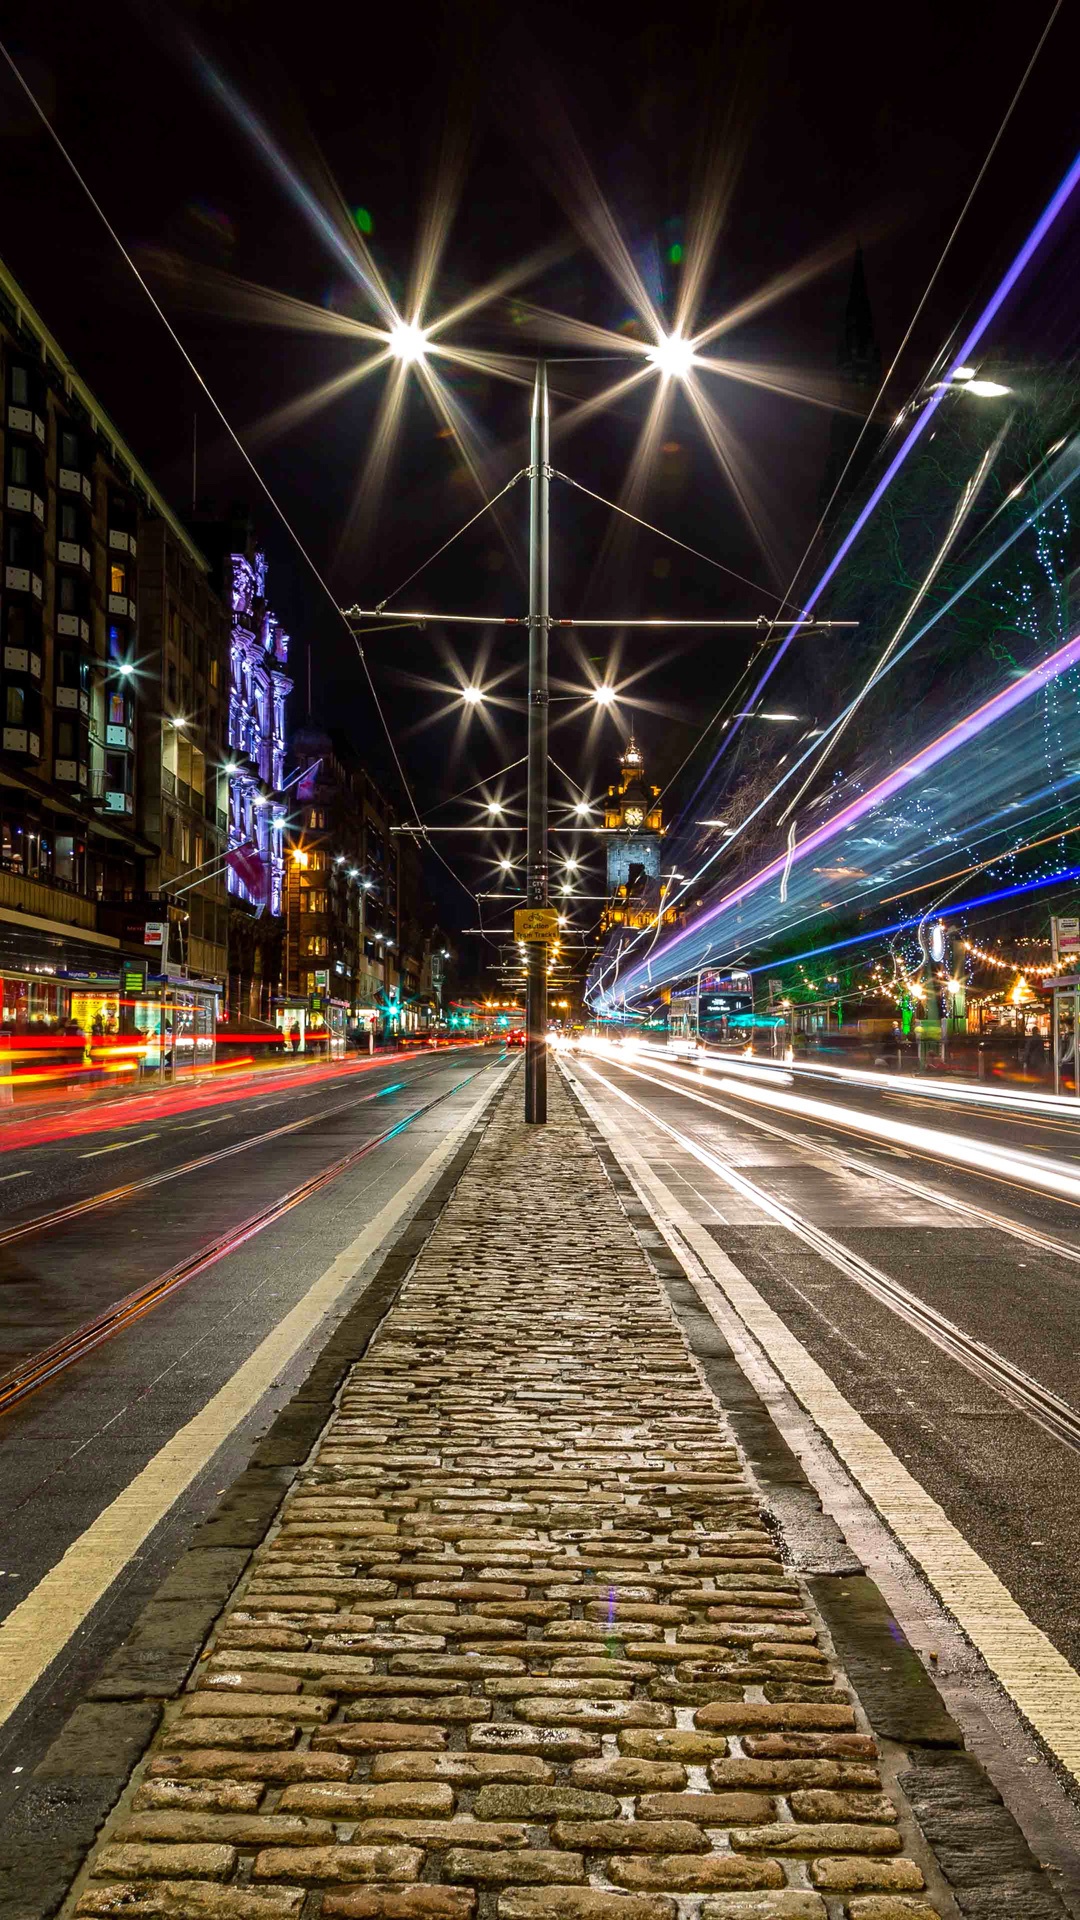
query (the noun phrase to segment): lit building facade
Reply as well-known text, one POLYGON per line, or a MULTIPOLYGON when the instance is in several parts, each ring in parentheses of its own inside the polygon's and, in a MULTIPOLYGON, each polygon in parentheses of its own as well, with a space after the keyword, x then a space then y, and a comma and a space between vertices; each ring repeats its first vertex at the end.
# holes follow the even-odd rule
POLYGON ((230 757, 228 844, 231 853, 257 853, 258 861, 229 864, 228 891, 258 910, 264 908, 276 917, 282 913, 284 868, 284 807, 277 802, 285 780, 286 703, 293 684, 287 673, 289 637, 266 602, 266 557, 257 550, 249 556, 235 551, 226 559, 231 581, 230 683, 228 713, 228 742, 230 757))

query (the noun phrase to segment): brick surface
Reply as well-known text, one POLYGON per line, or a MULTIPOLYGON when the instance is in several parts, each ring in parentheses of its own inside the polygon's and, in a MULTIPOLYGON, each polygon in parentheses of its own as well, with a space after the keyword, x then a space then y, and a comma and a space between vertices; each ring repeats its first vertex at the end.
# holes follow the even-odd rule
POLYGON ((502 1104, 367 1354, 346 1379, 331 1419, 177 1704, 168 1706, 141 1782, 95 1850, 79 1914, 267 1920, 320 1911, 325 1920, 835 1920, 939 1920, 882 1790, 876 1752, 806 1590, 782 1564, 723 1415, 707 1390, 595 1150, 557 1082, 545 1131, 524 1128, 513 1096, 502 1104))

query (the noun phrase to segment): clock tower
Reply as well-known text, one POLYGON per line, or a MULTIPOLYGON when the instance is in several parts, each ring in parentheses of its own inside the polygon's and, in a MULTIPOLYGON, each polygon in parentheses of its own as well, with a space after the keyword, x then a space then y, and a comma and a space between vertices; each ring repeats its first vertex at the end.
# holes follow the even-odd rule
POLYGON ((636 913, 655 914, 663 827, 658 787, 648 781, 641 751, 632 736, 621 757, 618 778, 608 789, 604 809, 604 826, 612 830, 607 837, 607 889, 611 901, 605 916, 608 923, 637 924, 636 913))

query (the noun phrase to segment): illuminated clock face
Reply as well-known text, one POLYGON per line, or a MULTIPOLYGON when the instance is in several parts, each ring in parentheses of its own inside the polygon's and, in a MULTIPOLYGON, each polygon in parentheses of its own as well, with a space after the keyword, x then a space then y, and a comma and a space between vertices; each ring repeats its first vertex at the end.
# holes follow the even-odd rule
POLYGON ((624 819, 627 826, 640 827, 644 818, 643 810, 636 806, 629 806, 624 809, 624 819))

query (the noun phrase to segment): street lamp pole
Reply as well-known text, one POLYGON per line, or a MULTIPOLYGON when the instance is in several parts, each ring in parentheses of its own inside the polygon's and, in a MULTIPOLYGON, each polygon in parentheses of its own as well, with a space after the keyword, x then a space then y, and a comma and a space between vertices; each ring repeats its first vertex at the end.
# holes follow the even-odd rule
MULTIPOLYGON (((529 614, 527 785, 527 904, 531 907, 548 907, 548 715, 549 569, 549 404, 546 365, 541 361, 537 366, 533 392, 530 445, 529 614)), ((545 1124, 547 1117, 547 944, 531 941, 527 948, 526 1053, 525 1119, 528 1124, 545 1124)))

